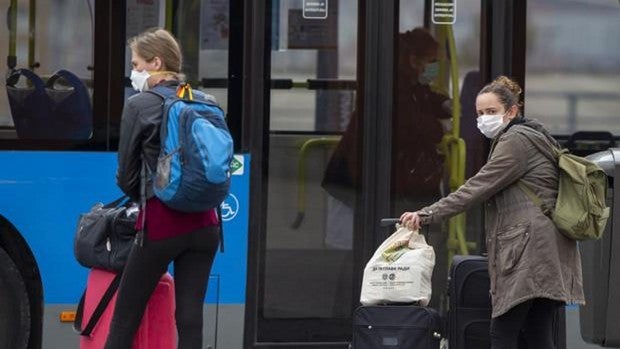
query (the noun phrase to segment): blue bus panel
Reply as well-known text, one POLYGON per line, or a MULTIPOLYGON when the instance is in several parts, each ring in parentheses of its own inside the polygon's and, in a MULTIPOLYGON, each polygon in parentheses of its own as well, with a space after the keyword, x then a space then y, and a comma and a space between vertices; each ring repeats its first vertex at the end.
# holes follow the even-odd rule
MULTIPOLYGON (((86 212, 96 202, 109 202, 121 196, 121 191, 116 185, 117 155, 112 152, 62 152, 40 151, 1 151, 0 161, 3 165, 0 175, 0 214, 12 224, 25 239, 33 253, 41 273, 45 304, 73 304, 78 302, 86 282, 88 270, 77 263, 73 253, 73 238, 79 213, 86 212)), ((248 204, 249 188, 249 155, 236 155, 230 195, 222 205, 223 210, 225 249, 224 253, 218 252, 212 269, 213 281, 205 300, 209 303, 232 304, 245 304, 247 257, 248 204)))

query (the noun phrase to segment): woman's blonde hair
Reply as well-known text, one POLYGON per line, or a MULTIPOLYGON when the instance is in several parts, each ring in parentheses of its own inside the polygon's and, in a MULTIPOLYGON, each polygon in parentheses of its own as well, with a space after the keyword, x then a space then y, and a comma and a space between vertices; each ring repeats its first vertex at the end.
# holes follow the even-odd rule
POLYGON ((129 39, 127 43, 131 50, 150 63, 155 57, 159 57, 162 62, 162 69, 177 73, 181 73, 182 61, 182 56, 179 44, 172 34, 166 30, 158 28, 154 28, 129 39))

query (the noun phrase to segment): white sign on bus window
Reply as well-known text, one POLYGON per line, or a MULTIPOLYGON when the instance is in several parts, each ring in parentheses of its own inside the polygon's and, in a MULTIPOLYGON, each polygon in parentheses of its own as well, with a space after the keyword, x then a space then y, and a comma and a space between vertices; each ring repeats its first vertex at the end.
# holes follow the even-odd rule
POLYGON ((454 24, 456 20, 456 0, 433 0, 432 7, 432 22, 435 24, 454 24))
POLYGON ((303 19, 326 19, 328 16, 328 0, 303 0, 303 19))

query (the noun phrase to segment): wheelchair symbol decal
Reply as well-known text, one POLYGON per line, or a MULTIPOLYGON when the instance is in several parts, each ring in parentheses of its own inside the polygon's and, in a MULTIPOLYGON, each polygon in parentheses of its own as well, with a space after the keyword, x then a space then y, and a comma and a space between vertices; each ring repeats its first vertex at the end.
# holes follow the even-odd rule
POLYGON ((221 205, 222 221, 229 221, 233 219, 237 215, 239 208, 239 203, 237 198, 233 194, 229 194, 229 195, 224 201, 221 205))

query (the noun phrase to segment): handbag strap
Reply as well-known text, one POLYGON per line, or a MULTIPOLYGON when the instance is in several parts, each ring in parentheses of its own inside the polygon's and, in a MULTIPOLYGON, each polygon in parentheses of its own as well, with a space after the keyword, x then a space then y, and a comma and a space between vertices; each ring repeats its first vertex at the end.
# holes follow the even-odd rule
POLYGON ((118 272, 106 290, 90 318, 86 326, 82 329, 82 323, 86 290, 84 292, 81 297, 76 313, 76 315, 73 326, 74 331, 83 336, 89 336, 103 314, 119 286, 122 275, 123 274, 118 272))
POLYGON ((222 204, 218 205, 216 209, 219 227, 220 241, 220 252, 224 254, 224 232, 222 215, 221 206, 221 205, 222 204))
POLYGON ((104 205, 103 208, 112 208, 117 207, 122 203, 128 199, 128 195, 124 195, 111 202, 104 205))
POLYGON ((147 163, 144 153, 140 153, 141 158, 140 181, 140 218, 141 216, 140 228, 137 233, 135 242, 138 246, 143 247, 145 238, 146 210, 146 202, 147 180, 149 176, 153 173, 147 163))

